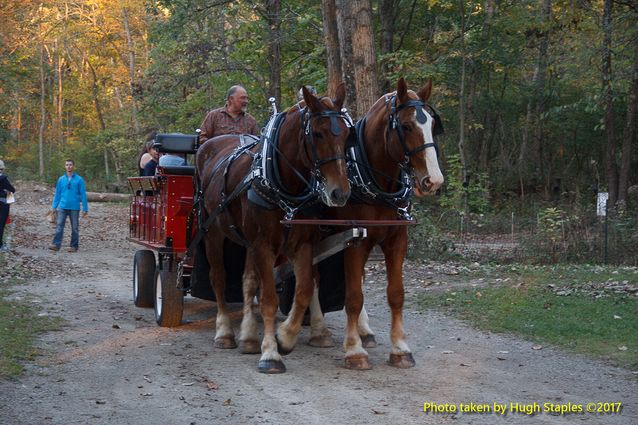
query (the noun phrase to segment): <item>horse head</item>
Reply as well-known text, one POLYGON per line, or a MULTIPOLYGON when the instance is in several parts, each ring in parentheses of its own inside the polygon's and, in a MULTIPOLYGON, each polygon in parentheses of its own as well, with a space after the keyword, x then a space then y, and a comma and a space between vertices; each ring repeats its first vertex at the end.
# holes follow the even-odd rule
POLYGON ((416 93, 408 88, 404 79, 400 78, 397 83, 396 102, 391 111, 390 124, 396 130, 390 138, 392 142, 388 148, 390 154, 395 158, 399 155, 404 158, 404 163, 409 165, 413 173, 415 182, 415 191, 416 195, 433 194, 441 186, 444 180, 438 162, 436 144, 434 139, 437 125, 442 131, 442 124, 435 120, 436 115, 433 109, 427 105, 432 89, 432 79, 416 93), (402 148, 403 152, 396 152, 402 148), (396 143, 394 139, 399 139, 396 143))
POLYGON ((335 99, 324 97, 319 98, 303 87, 302 91, 306 108, 302 110, 302 129, 306 154, 304 162, 312 170, 318 182, 318 188, 322 202, 331 207, 337 207, 344 206, 350 195, 350 186, 347 172, 345 154, 345 147, 349 132, 344 116, 341 109, 345 100, 345 86, 343 83, 338 86, 335 99))

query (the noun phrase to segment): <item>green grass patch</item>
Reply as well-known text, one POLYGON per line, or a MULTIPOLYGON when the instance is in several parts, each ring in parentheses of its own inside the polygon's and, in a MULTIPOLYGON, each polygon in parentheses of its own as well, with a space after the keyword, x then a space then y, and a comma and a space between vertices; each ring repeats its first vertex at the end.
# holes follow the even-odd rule
POLYGON ((17 300, 8 298, 11 294, 9 289, 3 286, 0 290, 0 378, 12 378, 23 372, 23 362, 32 360, 38 355, 38 351, 34 346, 35 337, 40 333, 59 329, 63 323, 61 318, 45 316, 38 316, 34 309, 29 305, 28 300, 17 300))
POLYGON ((527 267, 522 266, 509 266, 500 270, 477 270, 475 277, 480 276, 485 279, 485 286, 436 294, 428 293, 418 298, 418 305, 423 308, 439 308, 473 324, 480 329, 518 335, 535 342, 560 346, 576 352, 607 360, 614 364, 634 370, 638 370, 638 301, 636 296, 618 289, 624 286, 635 286, 638 281, 638 274, 635 268, 617 269, 586 266, 527 267))

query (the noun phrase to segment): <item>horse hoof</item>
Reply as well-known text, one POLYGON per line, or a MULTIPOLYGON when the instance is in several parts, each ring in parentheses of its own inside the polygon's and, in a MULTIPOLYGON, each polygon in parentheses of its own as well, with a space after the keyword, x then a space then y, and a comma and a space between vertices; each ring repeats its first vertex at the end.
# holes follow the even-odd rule
POLYGON ((281 343, 278 337, 276 335, 277 349, 279 354, 283 355, 287 355, 289 354, 293 351, 294 347, 293 347, 289 349, 284 347, 281 343))
POLYGON ((364 335, 360 336, 363 348, 373 348, 377 346, 377 343, 374 334, 367 334, 369 335, 364 335))
POLYGON ((322 335, 320 336, 315 336, 311 338, 310 339, 308 343, 309 345, 314 347, 325 348, 332 347, 335 345, 333 340, 331 336, 329 335, 322 335))
POLYGON ((399 354, 395 354, 391 353, 389 359, 388 364, 394 367, 401 368, 410 368, 415 366, 415 362, 412 353, 407 353, 399 354))
POLYGON ((358 370, 369 370, 373 368, 369 361, 367 355, 361 355, 356 355, 345 358, 345 366, 347 369, 358 370))
POLYGON ((240 352, 243 354, 257 354, 261 353, 261 346, 259 342, 255 340, 246 340, 244 341, 240 341, 240 352))
POLYGON ((232 337, 220 337, 215 339, 214 345, 216 348, 225 349, 233 349, 237 347, 237 345, 234 338, 232 337))
POLYGON ((283 362, 278 360, 260 360, 258 366, 258 370, 260 373, 271 374, 277 374, 286 372, 286 368, 283 362))

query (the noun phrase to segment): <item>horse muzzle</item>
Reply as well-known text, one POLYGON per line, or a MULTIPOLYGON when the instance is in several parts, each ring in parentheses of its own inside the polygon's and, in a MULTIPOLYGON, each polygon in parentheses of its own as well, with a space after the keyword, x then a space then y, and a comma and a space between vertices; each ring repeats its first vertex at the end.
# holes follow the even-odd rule
POLYGON ((321 196, 323 203, 330 207, 343 207, 346 203, 350 196, 350 189, 344 191, 339 188, 335 188, 331 190, 325 190, 321 192, 321 196))
POLYGON ((417 182, 414 189, 415 195, 418 196, 433 195, 439 188, 443 183, 443 178, 433 178, 429 175, 425 175, 424 177, 420 178, 415 178, 417 182))

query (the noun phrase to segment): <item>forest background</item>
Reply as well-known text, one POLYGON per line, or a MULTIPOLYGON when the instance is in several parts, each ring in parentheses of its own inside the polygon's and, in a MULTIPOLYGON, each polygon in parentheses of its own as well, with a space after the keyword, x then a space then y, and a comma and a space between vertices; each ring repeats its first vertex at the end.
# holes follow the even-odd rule
POLYGON ((609 192, 610 261, 638 265, 638 197, 635 123, 638 94, 638 1, 634 0, 449 0, 274 0, 252 1, 195 0, 0 0, 0 154, 12 178, 27 178, 53 182, 61 172, 64 159, 72 156, 92 189, 117 187, 136 171, 135 160, 148 131, 193 133, 208 110, 222 105, 229 85, 244 84, 251 98, 250 111, 262 125, 270 114, 267 98, 274 96, 281 108, 294 104, 300 85, 311 84, 321 93, 333 93, 337 82, 346 81, 350 114, 358 119, 381 94, 392 91, 401 75, 415 90, 432 77, 434 90, 431 100, 443 119, 446 132, 439 140, 446 184, 439 196, 417 202, 414 209, 422 224, 413 234, 413 252, 440 257, 455 252, 448 235, 503 234, 520 244, 534 261, 602 261, 601 218, 596 216, 596 193, 609 192))

